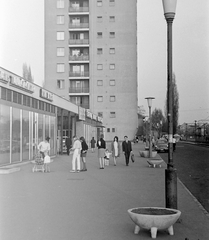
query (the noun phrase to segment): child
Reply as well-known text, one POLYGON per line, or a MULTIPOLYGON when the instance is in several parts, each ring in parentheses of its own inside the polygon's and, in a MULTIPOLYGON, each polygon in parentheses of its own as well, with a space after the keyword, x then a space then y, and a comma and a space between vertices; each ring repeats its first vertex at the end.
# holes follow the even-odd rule
POLYGON ((105 152, 105 158, 104 156, 105 161, 105 165, 108 166, 109 164, 109 160, 110 156, 112 153, 107 150, 109 149, 106 149, 105 152))
POLYGON ((44 166, 45 172, 50 172, 49 164, 51 161, 50 162, 50 157, 47 152, 44 158, 44 166))

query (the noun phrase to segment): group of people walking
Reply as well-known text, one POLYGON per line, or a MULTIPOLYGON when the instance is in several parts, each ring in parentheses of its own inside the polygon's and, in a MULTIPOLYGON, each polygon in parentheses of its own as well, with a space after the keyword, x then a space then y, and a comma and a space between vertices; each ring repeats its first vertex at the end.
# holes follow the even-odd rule
MULTIPOLYGON (((125 162, 127 167, 129 164, 130 155, 132 151, 132 146, 130 141, 129 141, 127 136, 124 137, 124 141, 122 143, 122 149, 117 136, 115 136, 111 144, 111 148, 110 153, 107 149, 105 140, 103 135, 101 135, 99 139, 96 141, 94 138, 94 136, 90 142, 91 146, 91 151, 94 152, 96 147, 98 148, 99 169, 104 169, 105 165, 105 155, 107 158, 107 152, 108 152, 113 155, 112 156, 114 165, 115 167, 117 163, 117 158, 120 157, 122 151, 125 157, 125 162)), ((87 171, 86 160, 86 155, 88 150, 88 146, 83 136, 79 140, 76 135, 73 138, 73 142, 72 146, 69 150, 69 151, 72 155, 72 170, 69 172, 75 173, 73 172, 87 171)))
MULTIPOLYGON (((122 151, 125 157, 125 162, 127 167, 129 164, 130 155, 132 152, 132 145, 127 136, 124 136, 124 140, 122 143, 122 149, 119 140, 117 136, 116 135, 111 143, 110 149, 111 147, 110 152, 108 151, 106 147, 106 143, 102 134, 99 139, 96 141, 93 136, 90 142, 91 146, 91 151, 94 152, 96 147, 98 148, 98 153, 99 167, 100 169, 104 169, 105 165, 105 155, 109 160, 109 156, 111 153, 113 160, 114 166, 116 166, 117 162, 117 158, 120 157, 122 151)), ((84 137, 80 137, 80 139, 76 136, 73 137, 73 143, 69 137, 66 138, 65 144, 67 151, 67 155, 72 155, 72 170, 69 172, 73 172, 87 171, 86 158, 88 147, 84 137)), ((38 150, 39 150, 41 154, 43 159, 45 159, 47 155, 48 155, 50 150, 49 137, 46 137, 45 141, 42 141, 38 146, 38 150)), ((45 170, 49 172, 48 162, 44 162, 45 164, 45 170)))

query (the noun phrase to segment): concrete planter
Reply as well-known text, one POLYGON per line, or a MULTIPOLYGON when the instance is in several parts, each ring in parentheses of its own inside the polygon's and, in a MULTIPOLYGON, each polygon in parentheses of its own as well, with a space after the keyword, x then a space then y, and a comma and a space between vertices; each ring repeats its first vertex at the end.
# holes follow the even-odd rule
MULTIPOLYGON (((145 151, 147 150, 143 151, 139 151, 140 156, 142 157, 149 158, 149 151, 145 151)), ((152 157, 151 155, 152 158, 156 157, 157 153, 157 151, 152 151, 152 157)))
POLYGON ((163 161, 162 159, 149 159, 147 160, 149 167, 154 167, 154 168, 159 166, 160 167, 162 166, 160 165, 164 162, 163 161))
POLYGON ((151 230, 151 237, 156 239, 157 235, 157 230, 162 230, 167 229, 170 235, 174 235, 173 226, 173 224, 177 221, 181 214, 180 210, 166 208, 150 207, 140 207, 138 208, 133 208, 128 210, 128 213, 130 217, 135 224, 134 234, 138 234, 140 230, 140 228, 145 228, 143 229, 151 230))

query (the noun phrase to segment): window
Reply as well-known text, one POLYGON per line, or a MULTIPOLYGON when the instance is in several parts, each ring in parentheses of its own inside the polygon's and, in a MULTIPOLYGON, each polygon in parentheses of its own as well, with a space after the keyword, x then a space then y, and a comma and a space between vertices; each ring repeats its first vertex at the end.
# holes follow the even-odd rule
POLYGON ((107 132, 110 132, 110 128, 107 128, 107 132))
POLYGON ((57 72, 60 73, 64 72, 65 70, 65 65, 62 63, 58 63, 57 66, 57 72))
POLYGON ((110 16, 109 19, 110 22, 115 22, 115 16, 110 16))
POLYGON ((110 85, 111 86, 115 86, 115 80, 113 79, 111 79, 109 83, 110 85))
POLYGON ((111 69, 109 70, 115 70, 115 64, 110 64, 109 68, 111 69))
POLYGON ((103 97, 102 96, 98 96, 97 99, 98 102, 103 102, 103 97))
POLYGON ((97 6, 100 7, 102 6, 102 0, 97 0, 97 6))
POLYGON ((102 38, 102 32, 97 32, 97 38, 102 38))
POLYGON ((110 112, 110 118, 115 118, 116 116, 115 112, 110 112))
POLYGON ((97 86, 103 86, 103 80, 97 80, 97 86))
POLYGON ((97 22, 102 22, 103 18, 102 20, 102 16, 97 16, 97 22))
POLYGON ((64 0, 57 0, 57 8, 64 8, 64 0))
POLYGON ((114 6, 115 4, 115 0, 109 0, 109 4, 110 6, 114 6))
POLYGON ((115 128, 112 128, 112 132, 115 132, 115 128))
POLYGON ((62 46, 62 48, 60 47, 58 48, 57 49, 57 56, 65 56, 65 50, 62 46))
POLYGON ((103 118, 103 112, 98 112, 98 116, 103 118))
POLYGON ((59 79, 58 81, 57 79, 57 88, 60 89, 64 89, 64 80, 63 79, 59 79))
POLYGON ((115 96, 110 96, 110 102, 115 102, 115 96))
POLYGON ((110 38, 115 38, 115 32, 110 32, 110 38))
POLYGON ((57 32, 57 40, 59 41, 64 40, 64 36, 65 38, 64 33, 65 32, 57 32))
POLYGON ((101 64, 97 64, 97 70, 102 70, 103 69, 103 65, 101 64))
POLYGON ((102 54, 103 53, 103 49, 101 48, 97 48, 97 54, 102 54))
POLYGON ((64 24, 64 15, 58 15, 57 18, 57 24, 64 24))
POLYGON ((115 48, 110 48, 109 51, 110 54, 115 54, 115 48))

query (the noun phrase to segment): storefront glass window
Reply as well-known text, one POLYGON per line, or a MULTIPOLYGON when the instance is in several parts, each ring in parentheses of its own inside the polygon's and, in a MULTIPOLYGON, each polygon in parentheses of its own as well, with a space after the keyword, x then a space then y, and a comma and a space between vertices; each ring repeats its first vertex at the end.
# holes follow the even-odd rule
POLYGON ((12 151, 12 162, 19 162, 20 160, 20 139, 21 141, 20 134, 20 109, 14 108, 12 110, 12 145, 10 150, 12 151))
POLYGON ((0 142, 0 164, 9 164, 10 162, 10 107, 0 104, 0 142))
POLYGON ((51 137, 50 142, 50 147, 51 149, 50 154, 53 155, 55 154, 55 144, 54 140, 55 136, 55 117, 51 116, 50 119, 50 139, 51 137))
POLYGON ((29 112, 25 110, 23 110, 22 113, 22 160, 25 161, 29 160, 29 145, 30 147, 29 138, 29 112))

